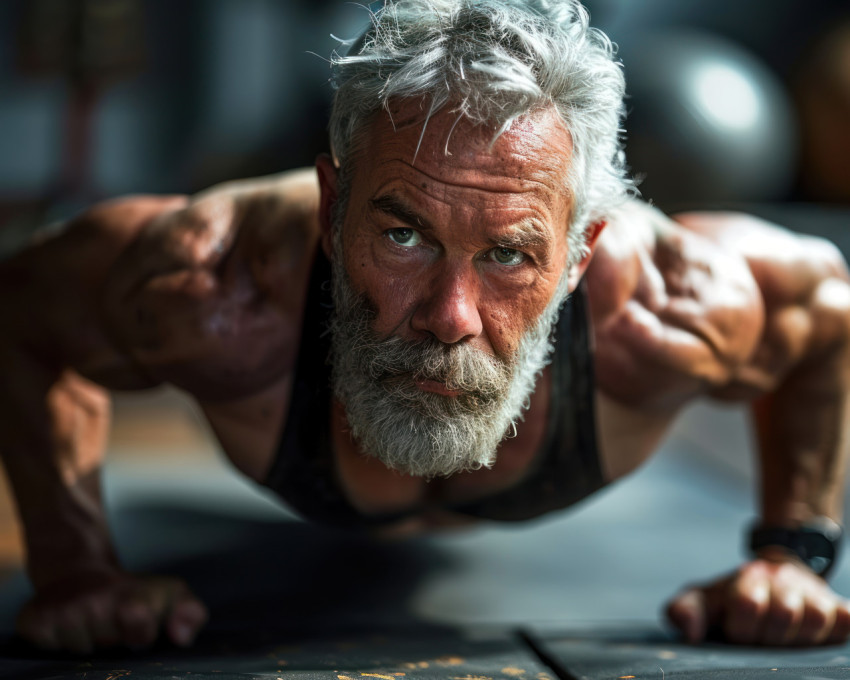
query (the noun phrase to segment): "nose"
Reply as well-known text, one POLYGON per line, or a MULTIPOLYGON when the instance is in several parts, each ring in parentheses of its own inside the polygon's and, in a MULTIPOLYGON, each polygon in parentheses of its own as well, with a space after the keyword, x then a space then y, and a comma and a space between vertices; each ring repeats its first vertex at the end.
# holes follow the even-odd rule
POLYGON ((478 309, 479 295, 479 281, 473 265, 450 266, 447 262, 428 282, 423 298, 415 310, 411 322, 413 330, 429 334, 447 345, 472 339, 479 336, 484 329, 478 309))

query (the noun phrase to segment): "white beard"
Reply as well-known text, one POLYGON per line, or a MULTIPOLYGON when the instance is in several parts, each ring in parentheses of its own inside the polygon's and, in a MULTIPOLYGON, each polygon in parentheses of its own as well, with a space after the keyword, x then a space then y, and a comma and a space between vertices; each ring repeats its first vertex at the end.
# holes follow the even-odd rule
POLYGON ((566 272, 549 304, 533 326, 524 333, 516 352, 506 361, 463 343, 448 345, 433 339, 412 342, 398 337, 380 338, 371 330, 376 313, 366 297, 355 292, 344 268, 340 240, 336 237, 333 267, 333 290, 334 310, 331 321, 334 394, 345 408, 348 423, 361 451, 399 472, 428 478, 491 466, 495 462, 497 449, 527 408, 539 374, 549 362, 553 347, 550 335, 568 291, 566 272), (460 392, 460 396, 448 396, 422 391, 415 381, 432 379, 460 392))

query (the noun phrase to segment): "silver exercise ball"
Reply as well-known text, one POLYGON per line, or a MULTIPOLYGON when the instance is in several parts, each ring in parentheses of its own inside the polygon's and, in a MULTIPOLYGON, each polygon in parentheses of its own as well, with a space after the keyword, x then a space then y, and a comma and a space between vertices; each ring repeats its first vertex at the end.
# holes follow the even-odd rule
POLYGON ((640 187, 643 197, 669 209, 783 199, 793 181, 797 146, 795 122, 790 101, 778 79, 752 55, 733 43, 715 36, 690 31, 650 35, 622 50, 628 89, 627 153, 632 172, 642 180, 640 187))

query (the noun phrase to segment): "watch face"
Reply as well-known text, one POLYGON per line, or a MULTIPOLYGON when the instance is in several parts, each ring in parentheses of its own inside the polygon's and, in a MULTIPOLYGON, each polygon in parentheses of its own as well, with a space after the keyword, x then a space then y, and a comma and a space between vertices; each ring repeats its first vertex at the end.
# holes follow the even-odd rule
POLYGON ((805 563, 817 574, 824 574, 831 566, 835 557, 835 546, 827 537, 820 533, 803 530, 798 533, 801 549, 798 553, 805 563))

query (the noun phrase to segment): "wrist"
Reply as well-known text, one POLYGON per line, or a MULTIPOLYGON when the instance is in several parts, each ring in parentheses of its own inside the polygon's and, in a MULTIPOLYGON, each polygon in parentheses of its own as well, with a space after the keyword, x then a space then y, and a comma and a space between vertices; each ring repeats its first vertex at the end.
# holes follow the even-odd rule
POLYGON ((63 531, 26 531, 27 574, 36 589, 61 580, 70 575, 85 572, 104 572, 119 568, 119 562, 114 550, 109 534, 98 526, 66 526, 62 526, 63 531))
POLYGON ((752 527, 749 534, 748 546, 752 554, 758 558, 773 561, 796 561, 806 566, 815 573, 825 578, 829 573, 837 559, 843 530, 836 522, 826 517, 817 517, 807 522, 791 526, 783 526, 763 524, 757 524, 752 527))
POLYGON ((26 572, 33 586, 36 591, 41 591, 69 580, 78 580, 82 577, 98 580, 121 570, 118 560, 112 556, 98 555, 78 555, 64 559, 58 559, 54 556, 48 559, 34 555, 29 555, 27 559, 26 572))
POLYGON ((70 588, 91 587, 98 587, 109 583, 120 577, 124 572, 117 563, 94 561, 87 562, 80 560, 64 565, 59 569, 45 570, 36 575, 30 573, 30 579, 35 592, 41 594, 62 592, 70 588))

